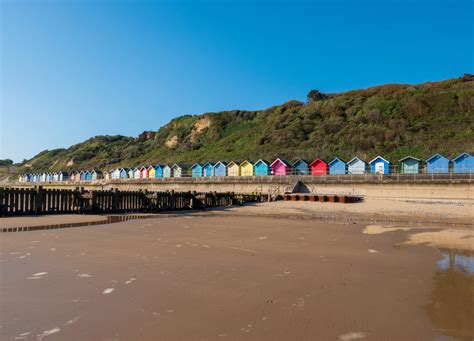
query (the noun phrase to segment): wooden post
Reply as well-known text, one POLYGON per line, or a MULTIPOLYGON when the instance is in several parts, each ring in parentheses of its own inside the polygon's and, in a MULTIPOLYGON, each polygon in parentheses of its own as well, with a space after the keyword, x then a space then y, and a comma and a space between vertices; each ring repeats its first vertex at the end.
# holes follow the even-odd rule
POLYGON ((35 186, 36 193, 35 194, 35 204, 34 213, 37 214, 41 213, 42 212, 43 202, 43 187, 41 186, 35 186))

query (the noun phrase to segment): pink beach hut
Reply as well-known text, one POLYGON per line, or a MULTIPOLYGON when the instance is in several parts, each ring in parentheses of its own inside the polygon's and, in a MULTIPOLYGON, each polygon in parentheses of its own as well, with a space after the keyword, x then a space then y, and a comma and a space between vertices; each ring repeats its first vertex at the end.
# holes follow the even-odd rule
POLYGON ((278 158, 270 164, 270 165, 272 171, 272 175, 277 176, 283 176, 290 175, 291 173, 291 167, 289 163, 282 159, 278 158))
POLYGON ((140 168, 140 177, 141 179, 145 179, 148 178, 148 168, 144 166, 140 168))

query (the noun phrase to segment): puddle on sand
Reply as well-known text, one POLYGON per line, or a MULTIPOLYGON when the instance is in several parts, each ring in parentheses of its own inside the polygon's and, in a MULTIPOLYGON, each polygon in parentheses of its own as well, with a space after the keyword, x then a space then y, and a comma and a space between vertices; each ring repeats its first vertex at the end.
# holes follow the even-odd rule
POLYGON ((36 226, 19 227, 11 228, 3 228, 0 232, 16 232, 31 231, 52 229, 76 227, 101 225, 122 222, 130 220, 154 218, 158 217, 158 215, 151 215, 129 214, 125 214, 123 215, 119 215, 107 216, 106 219, 102 220, 87 222, 66 223, 46 225, 36 226))
POLYGON ((474 340, 474 253, 460 254, 453 251, 447 251, 443 253, 443 259, 437 262, 438 270, 434 278, 434 286, 430 296, 430 302, 425 308, 429 317, 432 322, 441 333, 452 337, 457 340, 474 340))

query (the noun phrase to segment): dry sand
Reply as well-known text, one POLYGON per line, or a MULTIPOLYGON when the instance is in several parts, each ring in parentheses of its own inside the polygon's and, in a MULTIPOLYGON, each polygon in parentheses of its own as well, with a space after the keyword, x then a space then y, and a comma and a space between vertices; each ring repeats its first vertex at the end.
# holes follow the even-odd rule
POLYGON ((437 270, 435 263, 443 257, 436 249, 424 246, 400 246, 414 230, 396 230, 375 234, 362 233, 367 224, 330 222, 320 220, 282 219, 282 211, 288 203, 277 204, 270 212, 278 212, 277 217, 216 216, 216 212, 170 216, 90 227, 4 234, 0 235, 1 306, 0 340, 19 340, 131 340, 152 339, 175 340, 243 339, 262 340, 426 340, 441 339, 442 334, 457 336, 461 341, 474 338, 472 326, 474 304, 472 295, 473 277, 437 270))
POLYGON ((268 203, 261 203, 239 207, 232 207, 224 209, 226 215, 232 214, 250 216, 257 216, 305 218, 344 221, 370 222, 403 223, 422 224, 464 227, 474 227, 474 201, 446 200, 414 200, 392 199, 372 199, 368 198, 364 202, 349 204, 309 202, 300 202, 280 201, 268 203))

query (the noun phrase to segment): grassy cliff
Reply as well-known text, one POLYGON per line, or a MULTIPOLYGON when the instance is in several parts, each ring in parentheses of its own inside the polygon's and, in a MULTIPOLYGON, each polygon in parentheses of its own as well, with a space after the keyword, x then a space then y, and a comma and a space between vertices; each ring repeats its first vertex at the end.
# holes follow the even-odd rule
POLYGON ((333 94, 322 94, 316 91, 310 91, 308 103, 293 100, 264 110, 254 111, 242 111, 238 110, 178 117, 156 131, 145 132, 136 138, 121 136, 98 136, 68 148, 44 151, 20 165, 19 170, 25 172, 99 168, 106 169, 122 166, 132 166, 162 163, 265 158, 270 160, 280 156, 291 160, 299 158, 313 159, 316 155, 328 159, 337 156, 347 159, 357 156, 368 159, 380 154, 393 161, 407 155, 424 158, 436 152, 452 157, 464 151, 474 153, 474 76, 466 75, 460 78, 417 85, 389 84, 366 89, 333 94))

